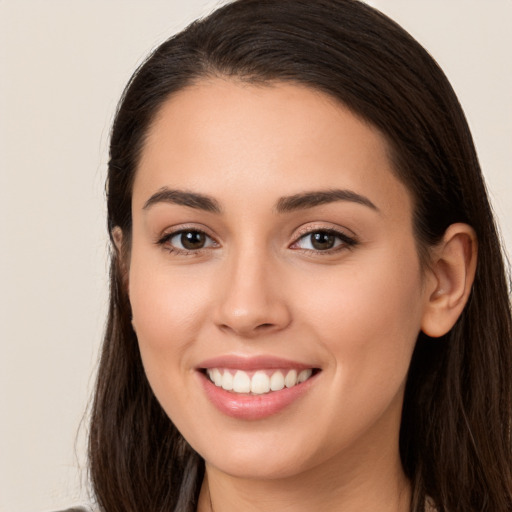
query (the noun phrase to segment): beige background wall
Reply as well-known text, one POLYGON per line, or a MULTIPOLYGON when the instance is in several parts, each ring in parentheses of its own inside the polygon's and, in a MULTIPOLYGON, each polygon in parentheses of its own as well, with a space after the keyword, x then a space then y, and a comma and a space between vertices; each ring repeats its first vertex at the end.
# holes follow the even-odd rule
MULTIPOLYGON (((0 301, 0 512, 27 512, 51 510, 87 500, 84 448, 84 436, 76 434, 90 394, 106 310, 107 255, 103 191, 108 133, 117 100, 133 69, 153 46, 217 3, 203 0, 0 0, 0 285, 2 291, 0 301)), ((512 31, 512 0, 374 0, 370 2, 395 18, 426 46, 447 72, 467 113, 507 244, 512 250, 512 31)))

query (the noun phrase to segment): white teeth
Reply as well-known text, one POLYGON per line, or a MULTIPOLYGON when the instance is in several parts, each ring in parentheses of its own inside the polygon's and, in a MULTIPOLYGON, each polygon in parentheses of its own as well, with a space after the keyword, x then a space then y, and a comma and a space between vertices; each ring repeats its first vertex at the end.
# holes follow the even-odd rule
POLYGON ((270 379, 266 373, 262 371, 257 371, 253 376, 251 380, 251 392, 255 394, 262 394, 270 392, 270 379))
POLYGON ((290 370, 287 374, 285 378, 285 386, 288 388, 295 386, 297 383, 297 371, 295 370, 290 370))
POLYGON ((301 383, 305 381, 311 377, 312 373, 312 369, 305 369, 307 370, 302 370, 299 374, 297 378, 297 383, 301 383))
POLYGON ((228 391, 233 389, 233 377, 229 372, 225 372, 223 373, 221 386, 224 390, 228 390, 228 391))
MULTIPOLYGON (((243 371, 238 370, 235 375, 233 379, 233 383, 232 388, 234 392, 241 393, 249 393, 251 390, 251 380, 247 373, 243 371)), ((227 373, 229 372, 224 372, 227 373)))
POLYGON ((206 373, 210 379, 217 387, 221 387, 225 390, 240 393, 265 394, 271 391, 281 391, 284 387, 290 388, 307 380, 312 376, 312 369, 306 369, 298 372, 294 369, 289 370, 285 375, 279 370, 273 372, 261 370, 254 373, 251 378, 248 373, 242 370, 222 370, 215 368, 213 369, 208 369, 206 373))
MULTIPOLYGON (((216 386, 221 387, 222 385, 222 376, 221 372, 217 369, 214 369, 213 372, 213 379, 212 379, 216 386)), ((210 374, 210 378, 212 377, 210 374)))
POLYGON ((283 389, 285 385, 285 380, 283 375, 280 371, 277 371, 271 376, 270 381, 270 389, 273 391, 278 391, 283 389))

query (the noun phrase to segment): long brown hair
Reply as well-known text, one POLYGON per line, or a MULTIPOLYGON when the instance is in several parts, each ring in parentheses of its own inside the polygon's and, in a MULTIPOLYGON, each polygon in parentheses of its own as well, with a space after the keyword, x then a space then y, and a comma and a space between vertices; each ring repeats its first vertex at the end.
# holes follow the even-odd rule
POLYGON ((414 200, 414 225, 419 253, 424 262, 430 246, 440 240, 449 224, 465 221, 475 229, 479 246, 479 260, 471 297, 455 327, 441 339, 432 340, 420 333, 407 380, 400 436, 400 453, 404 469, 413 486, 412 512, 422 511, 426 495, 432 498, 440 512, 503 512, 512 510, 511 439, 511 317, 507 277, 496 229, 470 131, 455 94, 442 71, 422 47, 398 25, 374 9, 355 0, 238 0, 221 8, 160 45, 132 77, 119 104, 111 136, 107 190, 109 233, 118 225, 124 233, 123 255, 112 250, 110 307, 92 412, 89 450, 91 478, 100 508, 108 512, 195 511, 205 464, 182 437, 155 399, 144 373, 131 318, 121 259, 128 258, 130 246, 132 184, 148 129, 157 112, 170 95, 208 76, 230 76, 253 83, 288 82, 303 84, 332 96, 380 130, 388 141, 396 175, 408 188, 414 200))

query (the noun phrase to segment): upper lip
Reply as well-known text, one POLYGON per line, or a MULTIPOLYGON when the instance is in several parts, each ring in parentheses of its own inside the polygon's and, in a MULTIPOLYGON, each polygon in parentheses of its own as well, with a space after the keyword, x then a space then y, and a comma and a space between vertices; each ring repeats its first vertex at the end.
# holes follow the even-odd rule
POLYGON ((213 368, 227 368, 238 369, 248 371, 252 371, 262 369, 287 369, 287 368, 299 370, 314 368, 316 366, 278 357, 268 355, 250 356, 228 355, 222 355, 205 360, 198 364, 197 368, 201 370, 213 368))

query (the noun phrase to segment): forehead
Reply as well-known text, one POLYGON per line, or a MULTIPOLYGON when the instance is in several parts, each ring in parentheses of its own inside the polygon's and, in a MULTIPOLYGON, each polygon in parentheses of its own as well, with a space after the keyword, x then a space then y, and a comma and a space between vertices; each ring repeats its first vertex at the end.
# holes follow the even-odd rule
POLYGON ((268 196, 300 193, 308 189, 348 188, 360 192, 379 195, 378 201, 384 206, 400 201, 406 208, 410 207, 408 193, 395 176, 390 161, 387 141, 380 132, 328 95, 307 87, 293 84, 252 85, 233 80, 213 79, 200 82, 177 93, 164 103, 149 130, 134 184, 134 203, 141 202, 161 187, 185 188, 222 198, 229 191, 236 190, 254 203, 258 193, 268 196))

